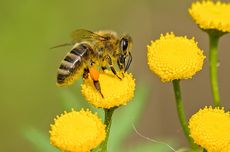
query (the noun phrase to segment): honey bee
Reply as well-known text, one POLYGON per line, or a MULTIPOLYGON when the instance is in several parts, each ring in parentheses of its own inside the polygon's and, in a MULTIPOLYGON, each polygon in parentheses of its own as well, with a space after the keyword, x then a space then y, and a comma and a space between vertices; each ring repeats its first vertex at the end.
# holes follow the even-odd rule
MULTIPOLYGON (((132 61, 132 56, 130 51, 132 47, 132 38, 128 35, 123 35, 119 36, 116 32, 110 31, 105 31, 93 32, 83 29, 77 29, 72 34, 73 46, 71 50, 66 55, 62 61, 58 70, 57 77, 57 86, 66 86, 70 85, 82 75, 84 79, 87 79, 89 74, 94 76, 95 70, 91 70, 92 67, 100 67, 103 71, 109 67, 113 73, 117 78, 122 79, 117 73, 114 67, 114 61, 119 69, 123 73, 127 71, 132 61)), ((101 90, 99 81, 98 76, 94 77, 91 76, 95 87, 103 97, 101 90)), ((69 45, 69 44, 60 45, 60 46, 69 45)))

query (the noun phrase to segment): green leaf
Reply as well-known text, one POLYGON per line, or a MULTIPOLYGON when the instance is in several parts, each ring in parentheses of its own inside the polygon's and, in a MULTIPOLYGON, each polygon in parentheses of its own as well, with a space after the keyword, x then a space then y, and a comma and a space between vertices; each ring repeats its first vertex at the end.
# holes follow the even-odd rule
POLYGON ((40 152, 59 152, 59 150, 54 147, 50 144, 49 137, 40 131, 34 128, 27 128, 27 129, 23 131, 23 133, 26 139, 32 143, 38 150, 40 152))
POLYGON ((109 140, 108 143, 108 151, 111 152, 115 152, 120 151, 119 149, 121 146, 121 144, 124 139, 132 130, 132 126, 138 119, 143 110, 147 96, 148 96, 150 88, 146 84, 142 83, 138 85, 137 86, 134 99, 128 105, 123 107, 116 110, 113 117, 112 123, 109 140))

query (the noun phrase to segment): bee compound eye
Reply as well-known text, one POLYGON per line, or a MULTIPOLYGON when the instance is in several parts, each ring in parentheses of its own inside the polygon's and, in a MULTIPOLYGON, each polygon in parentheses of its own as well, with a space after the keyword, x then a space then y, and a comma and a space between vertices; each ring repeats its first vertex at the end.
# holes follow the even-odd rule
POLYGON ((120 43, 121 47, 120 45, 122 51, 126 51, 128 47, 128 40, 124 38, 121 39, 121 45, 120 43))

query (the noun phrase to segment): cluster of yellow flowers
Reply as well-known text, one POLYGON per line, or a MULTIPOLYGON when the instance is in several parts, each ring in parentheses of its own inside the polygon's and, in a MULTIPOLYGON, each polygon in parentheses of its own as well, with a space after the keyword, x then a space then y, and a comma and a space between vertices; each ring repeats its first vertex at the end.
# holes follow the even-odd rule
MULTIPOLYGON (((174 33, 166 33, 165 35, 161 35, 159 39, 151 42, 151 44, 147 46, 148 51, 147 54, 147 58, 149 67, 156 75, 160 77, 161 81, 166 82, 191 78, 194 74, 202 69, 203 64, 205 57, 203 54, 203 51, 198 48, 197 43, 193 40, 195 38, 189 39, 185 36, 175 36, 174 33)), ((229 112, 224 112, 224 109, 216 108, 208 107, 210 108, 205 107, 191 117, 189 123, 190 137, 192 137, 195 143, 206 149, 209 152, 230 152, 230 116, 229 112)), ((230 32, 230 3, 215 2, 207 0, 207 1, 196 2, 192 4, 191 8, 189 8, 189 12, 192 17, 196 23, 202 30, 213 33, 217 32, 224 33, 230 32)), ((183 123, 186 124, 186 119, 183 123)))
MULTIPOLYGON (((166 33, 165 35, 161 35, 159 39, 151 42, 151 44, 147 46, 147 58, 149 67, 156 75, 160 77, 161 81, 166 82, 191 78, 202 68, 205 57, 202 50, 198 46, 194 38, 190 39, 185 36, 177 36, 173 33, 166 33)), ((82 109, 81 111, 64 112, 61 116, 57 116, 54 122, 51 126, 50 135, 50 143, 64 151, 73 152, 88 152, 102 143, 106 136, 106 127, 98 116, 90 111, 82 109)), ((205 107, 192 116, 189 122, 190 135, 194 140, 195 143, 201 146, 210 152, 230 152, 230 114, 223 109, 219 108, 205 107)), ((104 97, 103 98, 95 88, 92 79, 86 79, 81 86, 81 92, 88 102, 98 108, 110 109, 111 108, 126 105, 134 95, 135 83, 132 74, 125 73, 124 78, 120 80, 110 71, 102 71, 99 80, 104 97)), ((204 30, 214 30, 226 33, 226 32, 230 32, 230 3, 225 3, 208 1, 194 2, 189 10, 190 14, 199 27, 204 30)))
MULTIPOLYGON (((106 127, 96 113, 95 115, 91 111, 82 109, 81 111, 77 111, 65 112, 61 116, 57 116, 54 122, 51 126, 50 134, 50 138, 51 144, 57 147, 63 151, 74 152, 88 152, 96 147, 102 143, 105 139, 107 133, 105 129, 106 127)), ((135 81, 133 78, 132 74, 124 73, 124 79, 120 80, 110 71, 105 71, 100 73, 100 77, 99 79, 104 98, 100 94, 96 89, 91 78, 85 79, 82 85, 82 93, 86 100, 93 105, 98 108, 110 109, 111 108, 126 105, 134 95, 135 85, 135 81)))
MULTIPOLYGON (((222 109, 218 107, 214 108, 210 107, 206 107, 199 111, 190 118, 189 125, 191 137, 193 138, 195 143, 203 147, 209 152, 230 152, 230 116, 229 112, 225 112, 223 108, 222 109)), ((215 34, 215 32, 227 33, 230 32, 230 3, 225 3, 218 1, 219 2, 207 1, 200 2, 194 2, 189 10, 190 14, 198 26, 205 31, 214 33, 214 36, 219 34, 215 34)))

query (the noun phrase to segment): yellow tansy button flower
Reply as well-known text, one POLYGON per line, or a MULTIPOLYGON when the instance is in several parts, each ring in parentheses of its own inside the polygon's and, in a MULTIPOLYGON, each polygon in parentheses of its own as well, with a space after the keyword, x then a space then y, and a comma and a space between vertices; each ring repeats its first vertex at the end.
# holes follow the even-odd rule
POLYGON ((160 39, 151 42, 151 45, 147 46, 148 50, 147 56, 148 62, 148 64, 151 70, 160 77, 163 82, 166 82, 179 79, 187 79, 192 77, 196 72, 201 70, 203 65, 203 61, 205 58, 204 54, 203 56, 203 51, 198 48, 197 43, 193 40, 195 39, 188 39, 185 37, 178 37, 176 36, 172 33, 167 33, 165 36, 163 35, 160 36, 160 39))
POLYGON ((50 136, 50 140, 51 144, 57 147, 63 151, 72 152, 88 152, 92 149, 96 148, 105 138, 106 135, 105 130, 105 126, 97 115, 92 113, 88 110, 83 110, 82 108, 82 110, 78 112, 73 110, 70 112, 63 112, 65 113, 57 117, 53 125, 51 125, 50 136))
POLYGON ((209 152, 230 152, 230 123, 230 116, 229 111, 225 113, 224 109, 216 108, 209 107, 209 108, 205 107, 205 108, 200 110, 190 118, 189 123, 190 132, 191 136, 194 140, 194 142, 206 149, 209 152))
POLYGON ((203 1, 201 2, 197 2, 193 3, 189 11, 190 14, 194 20, 200 27, 202 29, 208 30, 209 29, 215 29, 219 31, 226 32, 230 32, 230 3, 215 2, 209 1, 203 1))
POLYGON ((99 92, 95 89, 93 82, 91 78, 87 79, 86 78, 81 86, 81 91, 84 97, 93 105, 98 108, 105 108, 107 109, 118 106, 125 105, 132 99, 134 95, 135 85, 135 81, 133 78, 132 74, 124 73, 124 77, 120 80, 110 71, 105 70, 107 71, 101 72, 100 71, 99 83, 100 81, 101 91, 104 97, 103 99, 99 92))

